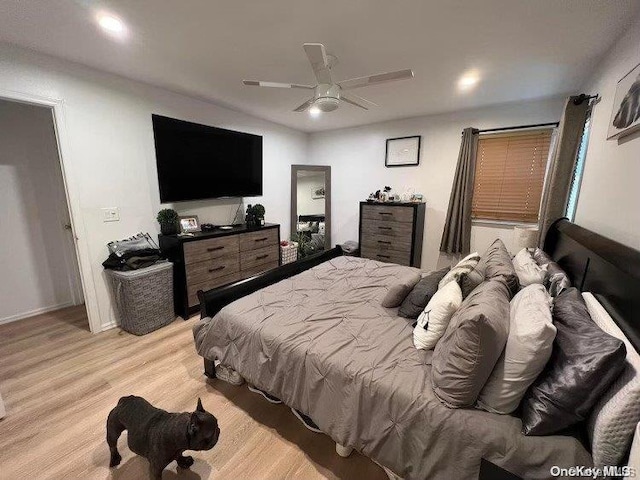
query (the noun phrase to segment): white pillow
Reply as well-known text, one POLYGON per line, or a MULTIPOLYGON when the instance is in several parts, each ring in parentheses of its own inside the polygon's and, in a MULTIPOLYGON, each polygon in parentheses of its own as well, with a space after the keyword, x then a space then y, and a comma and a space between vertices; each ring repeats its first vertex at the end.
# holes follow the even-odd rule
POLYGON ((448 283, 442 288, 437 291, 430 300, 423 311, 419 316, 413 334, 414 345, 418 349, 424 349, 428 350, 433 349, 438 341, 444 334, 453 315, 460 306, 462 302, 462 293, 460 287, 457 282, 452 281, 448 283))
POLYGON ((521 249, 512 260, 514 268, 519 280, 520 285, 523 287, 534 284, 543 284, 546 277, 546 271, 543 267, 539 266, 533 258, 530 252, 525 248, 521 249))
POLYGON ((510 304, 510 328, 505 349, 502 354, 478 398, 478 407, 488 411, 501 414, 508 414, 516 410, 528 388, 543 370, 550 357, 557 329, 552 322, 551 307, 552 299, 543 285, 535 284, 524 288, 514 296, 510 304))
POLYGON ((605 332, 623 341, 627 350, 626 364, 620 375, 598 401, 592 410, 587 425, 588 433, 591 443, 594 466, 599 467, 606 465, 620 465, 629 451, 637 424, 640 420, 640 355, 635 349, 605 309, 591 293, 585 292, 583 296, 590 315, 594 322, 605 332))

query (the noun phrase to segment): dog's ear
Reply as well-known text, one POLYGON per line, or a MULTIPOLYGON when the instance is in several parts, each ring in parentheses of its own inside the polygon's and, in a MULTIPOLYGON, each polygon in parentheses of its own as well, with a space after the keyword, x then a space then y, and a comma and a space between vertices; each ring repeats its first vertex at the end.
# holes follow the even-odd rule
POLYGON ((198 401, 196 411, 201 412, 205 412, 205 409, 204 409, 200 398, 198 398, 198 401))
POLYGON ((198 416, 195 412, 191 414, 191 415, 188 427, 188 431, 189 437, 193 438, 198 432, 199 428, 199 420, 198 416))

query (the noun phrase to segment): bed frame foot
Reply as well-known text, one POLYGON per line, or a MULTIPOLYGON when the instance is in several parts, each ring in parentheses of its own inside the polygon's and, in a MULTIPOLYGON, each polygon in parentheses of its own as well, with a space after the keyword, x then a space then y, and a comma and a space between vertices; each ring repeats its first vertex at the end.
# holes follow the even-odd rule
POLYGON ((343 446, 337 443, 336 444, 336 453, 340 456, 344 458, 348 457, 352 452, 354 448, 343 446))

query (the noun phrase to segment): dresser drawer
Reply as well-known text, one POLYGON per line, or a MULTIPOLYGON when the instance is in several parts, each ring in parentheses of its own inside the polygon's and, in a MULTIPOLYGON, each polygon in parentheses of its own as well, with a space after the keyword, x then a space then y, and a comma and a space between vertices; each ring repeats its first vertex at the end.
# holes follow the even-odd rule
POLYGON ((248 233, 240 234, 240 251, 243 252, 259 249, 267 246, 278 245, 278 229, 269 228, 264 230, 248 233))
POLYGON ((184 254, 185 264, 189 264, 199 262, 210 259, 218 258, 237 254, 239 250, 239 241, 237 235, 221 237, 203 240, 186 242, 184 245, 184 254))
POLYGON ((409 224, 413 223, 413 208, 409 207, 405 207, 378 205, 362 205, 362 215, 363 219, 372 220, 389 221, 394 222, 409 223, 409 224))
POLYGON ((270 262, 252 267, 253 268, 243 269, 241 272, 242 278, 248 278, 263 272, 279 267, 279 261, 270 261, 270 262))
POLYGON ((363 246, 361 250, 361 257, 386 262, 409 266, 410 264, 410 252, 406 252, 406 253, 367 247, 363 246))
POLYGON ((206 260, 198 263, 185 265, 186 276, 188 285, 199 283, 209 280, 239 272, 239 266, 238 253, 230 256, 206 260))
POLYGON ((254 250, 247 251, 240 253, 240 267, 243 272, 248 269, 251 269, 256 266, 272 262, 279 262, 279 247, 275 245, 265 247, 254 250))
POLYGON ((364 248, 383 251, 393 251, 401 253, 411 253, 411 238, 407 239, 399 237, 386 236, 382 235, 366 235, 363 240, 361 247, 364 248))
POLYGON ((391 221, 377 220, 370 220, 367 222, 362 224, 362 233, 364 238, 373 235, 380 235, 393 238, 402 239, 410 243, 413 233, 412 224, 391 221))
POLYGON ((187 298, 188 308, 199 304, 197 296, 197 291, 200 290, 206 291, 215 288, 234 282, 239 281, 241 278, 240 272, 237 272, 232 274, 223 276, 199 283, 187 286, 187 298))

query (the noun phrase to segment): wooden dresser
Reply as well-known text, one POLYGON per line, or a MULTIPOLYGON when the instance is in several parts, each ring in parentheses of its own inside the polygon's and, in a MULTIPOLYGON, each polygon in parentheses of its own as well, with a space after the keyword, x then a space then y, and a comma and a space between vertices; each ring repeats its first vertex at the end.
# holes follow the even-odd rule
POLYGON ((360 202, 359 242, 360 242, 361 257, 420 268, 425 215, 425 203, 378 203, 360 202))
POLYGON ((174 265, 174 302, 176 313, 186 319, 189 315, 197 310, 199 303, 197 296, 197 290, 209 290, 250 277, 259 273, 278 267, 280 263, 279 243, 280 239, 279 224, 267 224, 260 228, 235 227, 231 230, 217 230, 213 232, 200 232, 193 236, 159 235, 160 249, 174 265))

